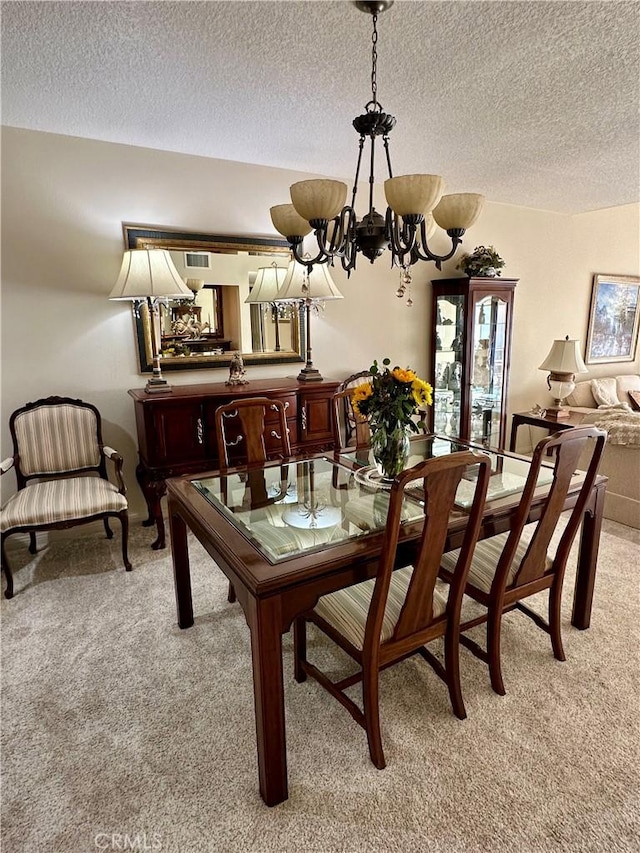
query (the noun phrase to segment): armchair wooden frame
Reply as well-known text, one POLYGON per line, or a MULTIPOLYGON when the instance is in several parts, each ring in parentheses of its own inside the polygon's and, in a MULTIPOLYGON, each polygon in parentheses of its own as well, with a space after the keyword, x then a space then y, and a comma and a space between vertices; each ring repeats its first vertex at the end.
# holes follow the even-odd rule
MULTIPOLYGON (((90 403, 68 397, 50 396, 27 404, 11 414, 9 425, 14 451, 13 455, 0 464, 0 474, 15 469, 18 491, 7 503, 3 509, 1 541, 2 567, 5 572, 7 584, 5 598, 13 597, 13 579, 5 548, 7 538, 16 533, 29 533, 29 552, 34 555, 37 550, 36 532, 64 529, 102 519, 107 539, 114 537, 108 522, 110 518, 118 518, 122 528, 122 556, 126 571, 133 569, 128 557, 128 506, 125 498, 126 488, 122 475, 123 459, 117 451, 103 444, 101 418, 98 409, 90 403), (17 499, 25 497, 24 489, 34 488, 32 481, 69 481, 77 486, 76 478, 94 479, 91 475, 108 483, 112 492, 98 498, 92 497, 92 504, 103 504, 104 509, 85 515, 79 503, 77 517, 70 517, 68 513, 56 518, 56 505, 48 507, 47 521, 34 520, 42 508, 31 518, 28 505, 24 505, 17 513, 12 511, 17 499), (55 447, 57 438, 56 428, 47 432, 45 425, 37 422, 38 415, 46 410, 65 407, 69 412, 79 410, 92 413, 94 419, 91 423, 92 437, 87 455, 92 457, 93 462, 66 468, 60 465, 59 449, 55 447), (117 488, 109 482, 106 466, 107 458, 114 464, 117 488), (28 449, 22 434, 28 433, 33 445, 28 449), (6 520, 8 516, 15 515, 20 521, 6 520), (32 421, 31 426, 22 426, 32 421)), ((73 429, 72 417, 66 427, 73 429)))
MULTIPOLYGON (((348 638, 329 621, 318 613, 319 605, 297 618, 294 623, 295 678, 299 683, 311 675, 342 704, 367 734, 371 760, 379 770, 385 767, 380 727, 378 684, 380 671, 416 653, 420 654, 447 685, 454 712, 460 720, 466 717, 459 676, 459 637, 461 604, 468 570, 479 531, 491 468, 488 455, 471 451, 463 451, 449 456, 429 459, 399 474, 392 485, 387 520, 378 570, 375 580, 363 582, 350 590, 364 590, 367 583, 370 597, 361 645, 348 638), (396 582, 408 569, 394 570, 401 527, 403 492, 407 484, 422 479, 425 504, 425 519, 412 570, 401 582, 409 584, 390 637, 383 639, 383 627, 392 588, 397 592, 396 582), (435 589, 451 513, 460 480, 470 466, 478 466, 474 497, 448 598, 444 599, 435 589), (313 622, 354 659, 360 669, 336 683, 306 659, 306 622, 313 622), (424 645, 439 637, 444 637, 445 648, 444 666, 424 645), (344 693, 345 689, 362 681, 363 710, 344 693)), ((324 597, 339 607, 351 598, 348 588, 324 597)))

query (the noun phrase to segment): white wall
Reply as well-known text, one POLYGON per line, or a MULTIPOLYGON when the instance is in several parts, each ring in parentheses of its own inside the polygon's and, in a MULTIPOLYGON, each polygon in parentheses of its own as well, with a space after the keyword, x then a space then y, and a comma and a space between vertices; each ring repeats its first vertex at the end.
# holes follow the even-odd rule
MULTIPOLYGON (((130 307, 107 299, 119 271, 123 248, 122 222, 148 224, 221 234, 274 235, 268 207, 287 200, 289 184, 304 177, 300 173, 3 127, 2 140, 2 413, 2 459, 12 453, 7 421, 11 412, 28 401, 52 394, 76 396, 95 403, 103 414, 105 440, 124 454, 133 513, 142 513, 143 502, 134 477, 137 450, 132 402, 126 389, 142 386, 147 379, 138 373, 130 307)), ((463 249, 469 251, 479 244, 493 244, 507 262, 503 275, 520 279, 516 292, 510 412, 549 401, 544 374, 537 369, 555 337, 585 337, 593 273, 640 274, 640 204, 573 217, 489 203, 479 221, 465 237, 463 249)), ((362 259, 349 281, 339 268, 332 274, 345 299, 327 303, 325 313, 313 318, 313 360, 325 376, 341 378, 387 355, 397 363, 410 365, 426 377, 429 346, 430 278, 458 275, 451 260, 440 275, 431 263, 414 268, 413 308, 395 297, 399 278, 385 256, 372 265, 362 259)), ((225 380, 225 370, 170 373, 172 384, 225 380)), ((249 367, 248 378, 295 375, 298 366, 249 367)), ((634 364, 599 365, 592 376, 640 371, 638 358, 634 364)), ((3 477, 3 494, 14 489, 13 475, 3 477)))

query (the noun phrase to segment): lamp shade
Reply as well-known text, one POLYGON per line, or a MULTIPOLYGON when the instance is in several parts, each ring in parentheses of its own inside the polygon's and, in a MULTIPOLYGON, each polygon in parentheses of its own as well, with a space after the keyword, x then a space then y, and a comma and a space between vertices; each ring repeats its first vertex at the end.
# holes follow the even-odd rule
POLYGON ((254 284, 249 294, 245 300, 245 303, 271 303, 279 299, 278 293, 287 273, 287 268, 274 266, 267 266, 258 269, 254 284))
POLYGON ((159 249, 135 249, 125 251, 119 276, 109 296, 110 299, 125 300, 143 299, 149 297, 153 299, 162 298, 193 298, 193 293, 186 285, 176 269, 167 250, 159 249))
POLYGON ((331 220, 340 213, 345 204, 347 192, 347 185, 343 182, 325 179, 314 179, 295 183, 290 188, 291 199, 295 209, 300 216, 308 222, 312 220, 331 220))
POLYGON ((433 210, 433 216, 438 225, 444 230, 453 229, 468 229, 476 222, 484 206, 485 196, 474 193, 458 193, 443 196, 433 210))
POLYGON ((329 300, 343 298, 331 277, 325 264, 315 264, 309 274, 306 266, 295 261, 291 261, 281 288, 279 292, 278 301, 298 300, 302 299, 329 300))
POLYGON ((398 215, 403 216, 428 212, 432 211, 441 198, 444 187, 444 181, 440 176, 423 174, 400 176, 388 179, 384 182, 384 188, 387 204, 398 215))
POLYGON ((203 288, 205 283, 203 279, 187 278, 185 282, 187 286, 194 294, 203 288))
POLYGON ((307 220, 303 219, 297 212, 293 204, 282 204, 270 207, 270 212, 273 225, 279 233, 286 237, 303 237, 311 232, 312 229, 307 220))
POLYGON ((579 351, 579 340, 571 339, 568 336, 564 339, 554 340, 550 352, 539 367, 540 370, 548 371, 554 373, 567 374, 584 373, 588 372, 579 351))

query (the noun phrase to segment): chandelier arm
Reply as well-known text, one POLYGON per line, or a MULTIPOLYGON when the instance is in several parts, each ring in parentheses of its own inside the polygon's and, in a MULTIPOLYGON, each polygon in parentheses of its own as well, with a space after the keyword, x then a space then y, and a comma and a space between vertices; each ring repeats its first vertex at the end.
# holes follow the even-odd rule
POLYGON ((452 247, 450 251, 442 256, 434 253, 429 249, 426 231, 426 223, 424 220, 420 226, 420 241, 415 243, 415 253, 416 259, 435 262, 438 269, 440 269, 440 264, 453 256, 461 242, 465 229, 448 229, 447 232, 452 242, 452 247))
POLYGON ((294 258, 299 263, 310 269, 317 263, 326 263, 331 259, 324 251, 320 250, 315 258, 311 259, 305 253, 301 253, 302 242, 294 244, 290 244, 294 258))
POLYGON ((371 140, 370 166, 369 185, 369 206, 368 210, 370 214, 373 209, 374 182, 375 166, 375 143, 376 137, 372 134, 370 138, 371 140))
POLYGON ((355 204, 357 192, 358 182, 362 156, 365 137, 362 133, 359 138, 359 145, 358 156, 355 174, 353 187, 352 194, 352 200, 351 207, 355 210, 355 204))
POLYGON ((392 210, 388 206, 386 214, 386 227, 389 237, 389 245, 392 252, 396 257, 401 258, 406 254, 410 254, 416 242, 416 226, 403 220, 402 228, 400 224, 401 217, 393 214, 392 210))
POLYGON ((389 148, 389 137, 387 133, 383 137, 383 143, 385 151, 387 163, 389 178, 393 177, 389 148))

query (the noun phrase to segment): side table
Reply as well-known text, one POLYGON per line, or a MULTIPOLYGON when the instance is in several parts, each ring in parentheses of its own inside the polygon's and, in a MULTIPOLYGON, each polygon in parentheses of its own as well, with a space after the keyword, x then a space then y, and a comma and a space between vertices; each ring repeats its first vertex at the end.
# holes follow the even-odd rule
POLYGON ((531 412, 533 411, 514 413, 512 419, 509 450, 514 453, 516 446, 517 432, 519 427, 524 424, 545 429, 550 432, 560 431, 574 428, 582 424, 584 417, 584 413, 574 412, 570 411, 568 416, 560 419, 551 418, 547 417, 545 411, 541 410, 540 412, 531 412))

